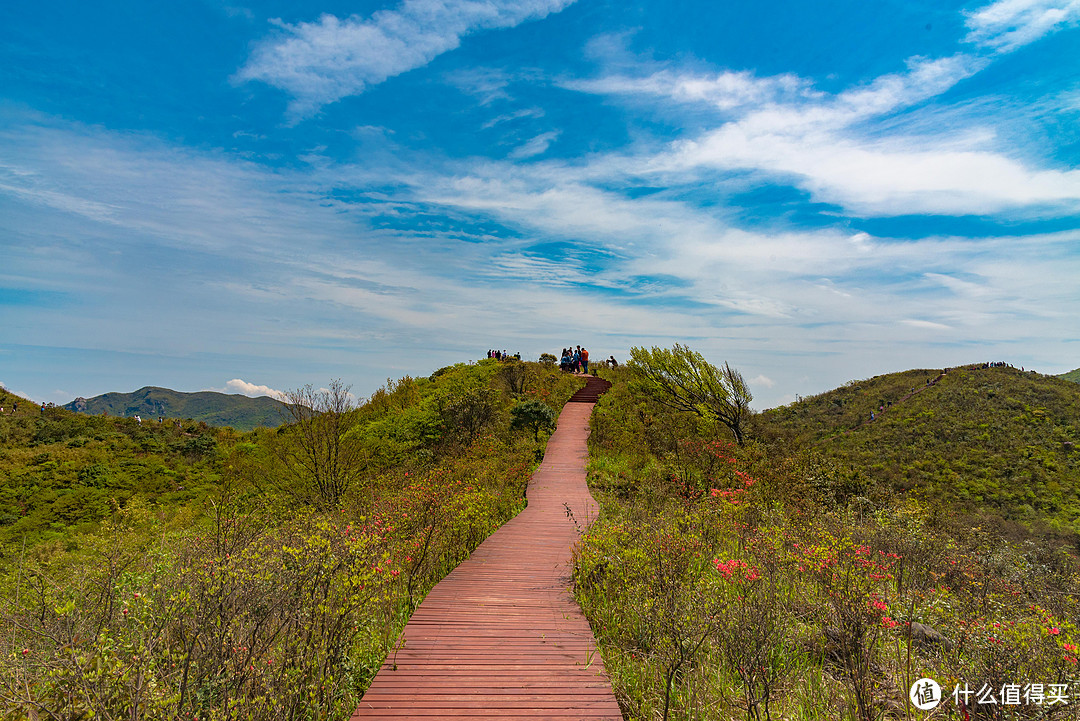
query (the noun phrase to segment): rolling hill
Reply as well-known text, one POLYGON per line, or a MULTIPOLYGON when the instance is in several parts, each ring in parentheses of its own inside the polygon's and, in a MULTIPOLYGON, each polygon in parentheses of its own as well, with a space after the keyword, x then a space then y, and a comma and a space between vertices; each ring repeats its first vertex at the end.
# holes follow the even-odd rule
POLYGON ((1026 524, 1045 524, 1061 530, 1080 532, 1080 385, 1062 379, 1007 367, 983 367, 979 365, 947 370, 913 370, 850 382, 842 387, 760 415, 757 421, 762 431, 788 443, 808 443, 828 455, 861 470, 874 483, 898 492, 910 492, 940 506, 984 512, 1026 524))
POLYGON ((1062 378, 1069 381, 1080 383, 1080 368, 1079 368, 1057 376, 1057 377, 1062 378))
POLYGON ((238 430, 251 430, 257 427, 275 427, 285 422, 284 404, 267 396, 252 398, 247 396, 225 394, 209 391, 186 393, 158 387, 147 386, 130 393, 113 392, 87 399, 79 398, 63 406, 67 410, 94 415, 108 414, 114 416, 131 417, 137 414, 149 420, 160 417, 192 419, 216 426, 230 426, 238 430))

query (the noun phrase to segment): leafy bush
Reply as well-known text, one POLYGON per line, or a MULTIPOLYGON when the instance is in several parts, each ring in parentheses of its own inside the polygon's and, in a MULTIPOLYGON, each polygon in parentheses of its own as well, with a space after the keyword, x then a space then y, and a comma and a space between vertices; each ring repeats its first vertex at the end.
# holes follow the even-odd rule
POLYGON ((536 400, 528 400, 513 407, 510 412, 511 418, 511 429, 527 429, 532 431, 535 437, 542 431, 552 432, 555 428, 557 417, 555 413, 548 405, 536 400))

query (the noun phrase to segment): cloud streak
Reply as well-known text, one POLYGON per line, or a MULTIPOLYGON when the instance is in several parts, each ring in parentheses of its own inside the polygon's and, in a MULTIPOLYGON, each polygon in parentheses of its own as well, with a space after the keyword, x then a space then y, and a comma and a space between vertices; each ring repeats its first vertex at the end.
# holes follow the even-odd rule
POLYGON ((236 77, 241 80, 258 80, 283 90, 292 96, 288 111, 296 118, 308 117, 324 105, 357 94, 392 77, 427 64, 440 55, 458 47, 464 37, 485 30, 508 28, 561 11, 576 0, 405 0, 394 10, 382 10, 365 19, 354 15, 344 20, 326 13, 316 22, 286 23, 278 20, 279 36, 261 43, 236 77))
POLYGON ((970 31, 965 41, 1001 52, 1010 52, 1063 28, 1076 25, 1080 20, 1080 0, 999 0, 968 14, 966 24, 970 31))

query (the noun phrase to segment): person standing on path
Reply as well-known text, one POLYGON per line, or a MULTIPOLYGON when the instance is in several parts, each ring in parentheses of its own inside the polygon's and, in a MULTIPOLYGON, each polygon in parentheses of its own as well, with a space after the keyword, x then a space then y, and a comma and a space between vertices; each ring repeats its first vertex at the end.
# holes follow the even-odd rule
POLYGON ((582 348, 580 353, 580 357, 583 373, 588 374, 588 370, 589 354, 586 348, 582 348))

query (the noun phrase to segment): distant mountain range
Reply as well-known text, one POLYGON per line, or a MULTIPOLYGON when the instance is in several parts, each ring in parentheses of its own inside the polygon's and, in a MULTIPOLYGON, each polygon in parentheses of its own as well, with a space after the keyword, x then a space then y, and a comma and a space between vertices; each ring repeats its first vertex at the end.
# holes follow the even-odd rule
POLYGON ((238 430, 251 430, 257 427, 276 427, 284 422, 286 413, 284 403, 269 397, 252 397, 207 391, 191 393, 180 392, 165 388, 148 386, 130 393, 111 392, 91 398, 78 398, 62 407, 72 411, 94 415, 108 414, 112 416, 132 417, 137 414, 148 420, 160 417, 192 419, 216 426, 230 426, 238 430))

